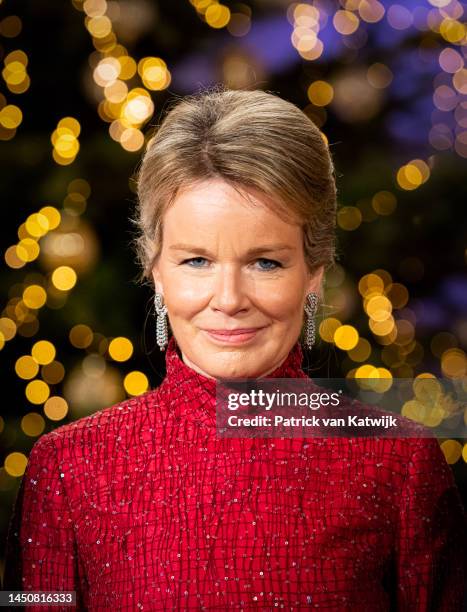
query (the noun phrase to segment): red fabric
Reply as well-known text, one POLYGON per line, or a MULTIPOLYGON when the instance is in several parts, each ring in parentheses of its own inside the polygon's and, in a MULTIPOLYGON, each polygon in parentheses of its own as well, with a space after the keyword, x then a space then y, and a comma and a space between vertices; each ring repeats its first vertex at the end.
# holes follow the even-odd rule
MULTIPOLYGON (((11 524, 4 589, 78 591, 79 609, 100 610, 284 610, 389 611, 460 611, 462 605, 465 558, 465 516, 451 471, 435 439, 217 439, 215 427, 215 381, 196 373, 181 361, 172 338, 166 354, 167 375, 159 388, 42 435, 32 448, 11 524)), ((268 377, 304 377, 301 348, 297 343, 283 364, 268 377)))

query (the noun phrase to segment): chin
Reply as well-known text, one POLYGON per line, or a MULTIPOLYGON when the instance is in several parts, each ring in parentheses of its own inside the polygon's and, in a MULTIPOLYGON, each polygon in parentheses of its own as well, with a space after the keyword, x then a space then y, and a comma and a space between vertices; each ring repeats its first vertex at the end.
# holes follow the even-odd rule
POLYGON ((207 373, 216 378, 244 378, 255 377, 257 369, 257 364, 246 359, 245 355, 234 355, 230 353, 231 357, 221 361, 221 356, 217 355, 207 362, 204 369, 207 373))

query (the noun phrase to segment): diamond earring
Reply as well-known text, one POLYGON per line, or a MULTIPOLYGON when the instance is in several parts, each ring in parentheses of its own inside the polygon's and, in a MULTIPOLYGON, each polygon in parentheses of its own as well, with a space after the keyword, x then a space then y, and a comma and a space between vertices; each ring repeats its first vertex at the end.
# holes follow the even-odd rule
POLYGON ((318 295, 315 293, 309 293, 306 297, 306 302, 304 308, 306 315, 305 340, 304 342, 307 349, 310 350, 315 342, 315 316, 318 303, 318 295))
POLYGON ((157 343, 161 351, 164 351, 167 345, 168 341, 168 333, 167 310, 167 306, 163 302, 163 298, 162 294, 156 292, 155 295, 154 300, 156 316, 157 320, 156 325, 156 331, 157 343))

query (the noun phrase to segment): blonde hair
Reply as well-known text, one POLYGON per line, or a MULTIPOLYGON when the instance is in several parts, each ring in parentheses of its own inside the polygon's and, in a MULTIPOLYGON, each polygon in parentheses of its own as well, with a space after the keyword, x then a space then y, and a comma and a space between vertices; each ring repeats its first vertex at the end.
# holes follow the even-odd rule
POLYGON ((335 249, 336 186, 334 168, 329 149, 319 128, 297 107, 275 95, 261 91, 216 90, 194 95, 181 100, 169 111, 149 141, 137 173, 137 212, 134 219, 138 232, 134 242, 138 259, 142 269, 139 280, 152 280, 151 271, 161 250, 164 213, 174 200, 179 190, 199 181, 220 177, 237 189, 253 189, 270 197, 276 213, 289 221, 301 223, 303 228, 305 257, 311 272, 322 266, 327 268, 334 263, 335 249))

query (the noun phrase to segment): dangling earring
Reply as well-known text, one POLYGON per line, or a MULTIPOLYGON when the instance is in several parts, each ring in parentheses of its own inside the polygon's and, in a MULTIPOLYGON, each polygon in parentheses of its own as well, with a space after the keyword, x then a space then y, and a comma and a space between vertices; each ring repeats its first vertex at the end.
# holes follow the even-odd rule
POLYGON ((309 293, 306 297, 306 302, 304 308, 306 315, 305 342, 304 342, 307 349, 310 350, 315 342, 315 316, 318 303, 318 295, 315 293, 309 293))
POLYGON ((157 318, 156 327, 156 333, 157 343, 161 351, 164 351, 166 346, 168 342, 168 333, 167 310, 167 306, 163 302, 163 298, 162 294, 156 292, 154 299, 155 309, 157 318))

